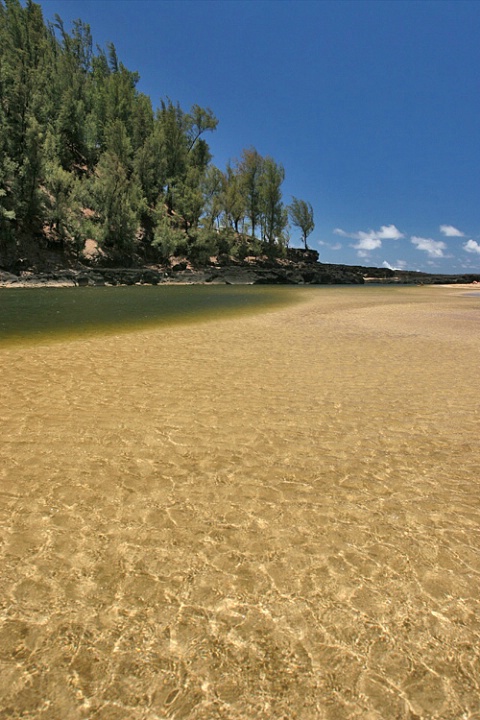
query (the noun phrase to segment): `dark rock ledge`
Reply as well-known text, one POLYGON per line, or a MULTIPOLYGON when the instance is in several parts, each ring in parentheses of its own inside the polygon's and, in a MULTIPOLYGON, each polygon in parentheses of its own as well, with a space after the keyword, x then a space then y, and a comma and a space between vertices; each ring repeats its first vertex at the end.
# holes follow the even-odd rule
POLYGON ((67 268, 35 268, 14 272, 0 267, 0 287, 40 287, 97 286, 179 284, 248 284, 309 285, 360 284, 369 283, 394 284, 437 284, 472 283, 480 281, 480 275, 431 275, 426 273, 395 271, 369 267, 326 264, 318 262, 318 253, 311 251, 290 250, 288 259, 277 260, 259 259, 248 261, 234 261, 228 258, 197 268, 184 260, 173 261, 170 266, 118 267, 94 267, 83 265, 67 268))

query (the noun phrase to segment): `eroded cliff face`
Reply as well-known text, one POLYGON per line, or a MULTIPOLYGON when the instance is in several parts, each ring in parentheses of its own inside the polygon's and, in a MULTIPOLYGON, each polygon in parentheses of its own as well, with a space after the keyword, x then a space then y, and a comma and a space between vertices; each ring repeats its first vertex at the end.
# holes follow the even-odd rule
POLYGON ((363 283, 363 274, 357 269, 351 270, 345 267, 323 265, 317 262, 272 261, 266 260, 235 262, 231 260, 215 261, 205 266, 195 266, 186 260, 177 259, 167 266, 152 266, 135 268, 82 266, 74 268, 43 269, 39 272, 32 269, 13 272, 0 272, 0 285, 23 285, 27 286, 50 285, 70 286, 121 285, 175 283, 257 284, 324 284, 363 283))

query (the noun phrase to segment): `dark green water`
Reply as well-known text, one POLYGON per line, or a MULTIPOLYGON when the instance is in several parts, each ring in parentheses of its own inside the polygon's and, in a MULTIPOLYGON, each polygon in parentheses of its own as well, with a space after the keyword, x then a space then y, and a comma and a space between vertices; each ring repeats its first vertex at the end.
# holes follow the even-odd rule
POLYGON ((141 328, 194 322, 209 319, 218 319, 236 314, 256 311, 291 302, 298 296, 294 288, 255 286, 136 286, 130 287, 67 288, 31 288, 0 291, 0 345, 29 342, 47 342, 63 339, 73 339, 87 335, 123 332, 141 328))

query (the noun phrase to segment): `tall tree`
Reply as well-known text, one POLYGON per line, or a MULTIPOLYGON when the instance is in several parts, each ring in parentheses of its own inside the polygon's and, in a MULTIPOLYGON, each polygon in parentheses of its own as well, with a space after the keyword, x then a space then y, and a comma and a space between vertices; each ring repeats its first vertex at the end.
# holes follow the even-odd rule
POLYGON ((290 219, 293 225, 301 230, 302 234, 302 240, 307 251, 308 249, 307 239, 309 234, 310 235, 314 228, 314 217, 312 205, 309 202, 293 197, 292 202, 288 209, 290 219))
POLYGON ((240 177, 241 190, 244 198, 245 208, 245 212, 250 221, 252 237, 255 237, 255 232, 260 222, 261 214, 261 178, 263 170, 263 158, 255 148, 244 149, 241 159, 237 164, 237 171, 240 177))
POLYGON ((215 165, 209 165, 206 170, 202 184, 204 212, 207 226, 212 229, 218 221, 222 211, 222 201, 225 185, 225 176, 215 165))
POLYGON ((245 198, 242 190, 240 174, 228 163, 224 179, 224 188, 222 196, 222 206, 227 222, 232 225, 237 233, 239 232, 239 222, 245 217, 246 211, 245 198))
POLYGON ((165 180, 165 203, 172 218, 180 215, 186 230, 197 224, 202 210, 202 182, 211 157, 207 143, 201 136, 204 132, 215 129, 217 122, 210 110, 204 110, 198 106, 193 106, 191 113, 186 113, 177 105, 169 101, 162 101, 161 108, 157 114, 157 119, 160 129, 162 141, 163 169, 165 180))
POLYGON ((118 119, 109 125, 106 138, 107 144, 107 149, 102 155, 97 166, 97 175, 94 186, 94 195, 96 202, 96 208, 100 224, 100 240, 105 246, 110 247, 122 254, 129 253, 133 250, 138 229, 140 216, 144 204, 144 200, 139 182, 131 170, 132 160, 132 152, 130 140, 123 122, 118 119))
POLYGON ((260 180, 260 205, 262 216, 263 236, 268 243, 272 248, 276 241, 281 239, 283 231, 287 222, 287 213, 283 205, 281 187, 285 177, 284 168, 273 160, 273 158, 267 156, 263 161, 262 174, 260 180))
POLYGON ((169 99, 168 103, 162 100, 161 107, 157 114, 157 120, 161 129, 162 146, 165 180, 165 201, 169 214, 173 215, 176 211, 175 202, 178 196, 176 189, 177 185, 183 181, 187 172, 188 141, 186 131, 185 115, 179 105, 174 105, 169 99))

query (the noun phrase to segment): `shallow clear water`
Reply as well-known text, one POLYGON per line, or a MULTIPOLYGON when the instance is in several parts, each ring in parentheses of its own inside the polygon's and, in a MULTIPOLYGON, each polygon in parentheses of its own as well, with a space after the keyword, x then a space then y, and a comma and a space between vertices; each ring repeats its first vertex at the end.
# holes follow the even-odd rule
POLYGON ((0 350, 2 397, 0 409, 0 716, 48 720, 193 720, 418 720, 477 720, 480 712, 480 468, 478 379, 480 300, 443 289, 290 289, 306 302, 229 319, 80 338, 76 341, 9 346, 0 350))

